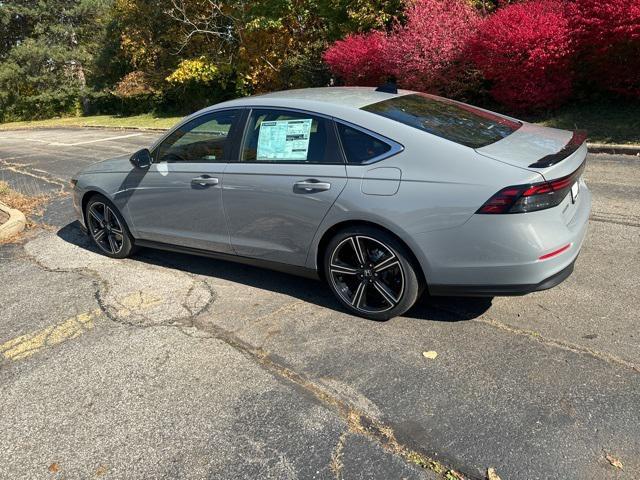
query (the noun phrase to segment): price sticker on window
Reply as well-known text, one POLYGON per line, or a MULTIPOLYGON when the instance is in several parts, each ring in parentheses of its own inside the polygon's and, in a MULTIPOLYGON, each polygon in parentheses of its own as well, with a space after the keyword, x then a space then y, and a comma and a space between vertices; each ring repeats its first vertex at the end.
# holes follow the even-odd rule
POLYGON ((312 124, 312 119, 298 119, 290 120, 265 121, 261 123, 259 133, 257 149, 257 160, 279 160, 304 161, 308 159, 309 142, 312 124))

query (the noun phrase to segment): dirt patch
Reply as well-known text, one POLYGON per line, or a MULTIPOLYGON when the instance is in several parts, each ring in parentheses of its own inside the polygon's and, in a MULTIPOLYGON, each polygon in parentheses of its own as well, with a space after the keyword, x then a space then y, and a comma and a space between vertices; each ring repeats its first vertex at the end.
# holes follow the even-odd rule
MULTIPOLYGON (((34 226, 34 222, 30 220, 29 216, 42 214, 44 208, 50 197, 46 195, 28 196, 12 189, 7 182, 0 181, 0 201, 13 209, 21 211, 27 219, 26 226, 30 228, 34 226)), ((22 237, 19 234, 3 240, 0 243, 13 243, 17 241, 22 237)), ((8 219, 8 215, 0 210, 0 224, 5 223, 8 219)))
POLYGON ((28 196, 14 190, 9 186, 7 182, 0 181, 0 202, 4 203, 10 207, 21 211, 27 216, 37 214, 41 212, 42 208, 49 198, 50 197, 47 195, 28 196))

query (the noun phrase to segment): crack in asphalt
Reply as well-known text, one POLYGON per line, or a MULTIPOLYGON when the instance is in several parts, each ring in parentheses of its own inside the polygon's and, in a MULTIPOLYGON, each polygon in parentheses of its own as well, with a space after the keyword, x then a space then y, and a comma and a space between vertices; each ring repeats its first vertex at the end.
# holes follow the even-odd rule
POLYGON ((344 467, 343 458, 344 453, 344 449, 346 442, 347 437, 351 431, 345 430, 340 436, 332 452, 331 457, 330 468, 334 475, 336 480, 343 480, 342 471, 344 467))
POLYGON ((615 364, 640 374, 640 366, 635 364, 615 355, 595 350, 579 345, 546 337, 534 331, 509 326, 492 318, 479 318, 473 320, 513 334, 527 337, 539 343, 580 354, 585 354, 610 364, 615 364))
MULTIPOLYGON (((98 271, 89 267, 58 268, 43 264, 38 258, 25 250, 24 257, 46 271, 57 273, 77 272, 91 280, 97 304, 108 320, 133 328, 175 327, 183 334, 196 339, 211 339, 221 341, 247 357, 277 378, 289 382, 311 394, 321 403, 337 412, 348 423, 348 432, 365 436, 379 445, 385 450, 399 456, 405 461, 440 474, 450 471, 442 464, 396 441, 393 429, 364 411, 327 386, 313 381, 289 367, 282 360, 274 358, 262 345, 256 346, 242 340, 238 335, 246 330, 247 325, 231 332, 207 321, 207 316, 219 295, 209 282, 202 282, 197 274, 183 271, 192 281, 184 298, 180 303, 187 315, 160 322, 138 312, 148 323, 142 323, 128 320, 114 313, 114 309, 104 300, 110 289, 109 282, 102 277, 98 271), (195 312, 187 302, 197 284, 205 285, 209 295, 208 301, 195 312)), ((512 327, 487 316, 473 320, 511 334, 523 336, 533 341, 579 354, 585 354, 603 361, 640 373, 640 367, 619 357, 555 339, 545 337, 533 331, 512 327)), ((257 322, 266 324, 285 312, 296 309, 304 301, 296 300, 256 318, 252 326, 257 322)), ((329 464, 335 468, 336 479, 341 477, 340 453, 344 445, 336 445, 329 464)), ((458 309, 432 305, 432 307, 449 314, 464 315, 468 313, 458 309)), ((180 268, 168 262, 160 268, 180 268)))
MULTIPOLYGON (((400 443, 396 438, 392 428, 378 419, 364 412, 349 401, 341 398, 328 388, 315 382, 288 366, 281 360, 275 358, 261 346, 256 346, 242 340, 236 333, 206 321, 206 317, 217 298, 217 294, 211 285, 198 279, 196 274, 183 272, 194 280, 188 292, 193 289, 196 281, 204 283, 211 294, 205 305, 195 312, 186 317, 172 318, 166 321, 143 324, 132 322, 113 314, 112 308, 104 301, 104 294, 109 288, 109 282, 100 276, 99 272, 89 267, 55 268, 45 264, 25 250, 25 258, 44 270, 53 273, 65 273, 76 272, 90 280, 94 290, 94 296, 101 312, 112 322, 136 329, 161 328, 176 328, 181 333, 192 338, 217 340, 229 346, 281 381, 290 383, 311 395, 321 404, 337 413, 348 426, 346 433, 352 433, 364 436, 392 454, 398 456, 408 463, 444 476, 448 472, 454 472, 462 478, 474 479, 480 478, 468 475, 462 477, 460 472, 409 447, 400 443)), ((303 302, 296 300, 258 318, 258 321, 270 320, 283 312, 296 307, 303 302)), ((190 312, 194 310, 184 308, 190 312)))
MULTIPOLYGON (((496 329, 516 335, 526 337, 538 343, 558 348, 575 353, 588 355, 606 363, 616 365, 632 371, 636 373, 640 373, 640 366, 615 355, 593 349, 569 342, 546 337, 535 331, 513 327, 503 323, 488 316, 471 319, 471 321, 484 324, 496 329)), ((467 315, 469 312, 452 308, 448 308, 437 305, 430 305, 434 308, 446 313, 457 315, 467 315)), ((558 319, 561 319, 555 313, 545 309, 558 319)))
MULTIPOLYGON (((269 352, 259 347, 254 346, 238 337, 232 332, 210 323, 203 323, 197 319, 203 316, 204 312, 195 319, 194 325, 197 329, 209 333, 211 337, 223 342, 253 361, 276 377, 290 382, 311 394, 322 404, 336 411, 339 415, 348 424, 348 432, 364 436, 381 446, 384 450, 400 457, 406 462, 439 474, 450 472, 460 473, 429 457, 398 442, 392 428, 381 421, 368 415, 346 401, 334 395, 327 389, 286 365, 283 361, 275 359, 269 352)), ((336 457, 332 454, 332 464, 337 467, 334 461, 336 457)), ((468 479, 476 478, 466 475, 468 479)), ((336 472, 341 472, 339 467, 336 472)), ((272 315, 279 311, 277 309, 272 315)))
POLYGON ((616 224, 619 225, 635 227, 640 227, 640 222, 627 221, 623 220, 616 220, 609 218, 605 216, 599 216, 595 215, 590 217, 590 221, 594 221, 600 223, 616 224))
POLYGON ((33 168, 30 171, 25 164, 15 163, 9 162, 3 159, 0 159, 0 166, 5 169, 20 175, 25 175, 50 184, 58 186, 61 190, 57 194, 66 194, 67 183, 62 179, 53 176, 42 170, 33 168))
MULTIPOLYGON (((450 471, 443 463, 434 460, 398 442, 392 428, 358 406, 351 400, 325 385, 314 381, 291 368, 264 348, 264 342, 257 346, 244 341, 238 336, 249 327, 241 327, 236 330, 227 330, 210 322, 207 316, 219 295, 209 282, 202 281, 196 273, 181 271, 192 280, 183 299, 179 301, 187 315, 160 321, 138 312, 135 312, 148 322, 143 323, 132 321, 117 314, 117 310, 105 300, 110 290, 110 283, 95 269, 87 266, 71 267, 53 267, 44 263, 25 249, 23 244, 24 257, 46 271, 56 273, 76 272, 90 279, 97 304, 108 320, 133 328, 175 327, 183 334, 195 339, 210 339, 222 342, 245 356, 280 380, 289 382, 310 394, 322 404, 336 412, 348 425, 347 432, 365 436, 393 454, 399 456, 406 462, 440 474, 450 471), (189 298, 197 285, 204 285, 209 294, 207 302, 194 311, 189 303, 189 298)), ((589 356, 640 373, 640 367, 619 357, 578 345, 542 336, 536 332, 507 325, 486 315, 473 321, 553 347, 589 356)), ((256 327, 256 322, 267 325, 277 317, 285 312, 294 310, 306 302, 295 300, 255 319, 251 326, 256 327)), ((338 443, 332 454, 329 465, 335 468, 336 478, 341 478, 340 453, 345 446, 338 443)), ((468 313, 458 309, 432 305, 436 309, 459 316, 468 313)), ((158 264, 158 268, 179 268, 167 261, 167 265, 158 264)))

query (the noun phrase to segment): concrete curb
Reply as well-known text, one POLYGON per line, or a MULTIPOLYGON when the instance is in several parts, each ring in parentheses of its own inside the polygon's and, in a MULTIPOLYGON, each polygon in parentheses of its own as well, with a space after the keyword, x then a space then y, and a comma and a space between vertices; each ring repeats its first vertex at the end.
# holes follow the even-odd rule
POLYGON ((21 211, 11 208, 0 201, 0 210, 9 215, 9 219, 4 223, 0 225, 0 240, 5 240, 18 234, 23 231, 26 226, 26 217, 21 211))
POLYGON ((595 143, 587 143, 588 151, 591 153, 600 153, 630 155, 640 156, 640 145, 607 144, 595 143))

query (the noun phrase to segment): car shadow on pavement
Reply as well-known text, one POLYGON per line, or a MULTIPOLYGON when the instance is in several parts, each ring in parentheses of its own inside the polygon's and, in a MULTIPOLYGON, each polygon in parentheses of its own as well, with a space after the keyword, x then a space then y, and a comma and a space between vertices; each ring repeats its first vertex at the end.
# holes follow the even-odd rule
MULTIPOLYGON (((327 308, 342 312, 346 312, 323 282, 233 262, 186 254, 143 248, 131 260, 168 268, 176 269, 187 273, 217 278, 286 295, 327 308)), ((403 316, 412 319, 451 322, 471 320, 480 316, 491 307, 492 298, 438 297, 432 297, 427 293, 403 316)), ((91 252, 100 253, 82 229, 79 222, 75 221, 61 228, 57 233, 61 239, 91 252)))

